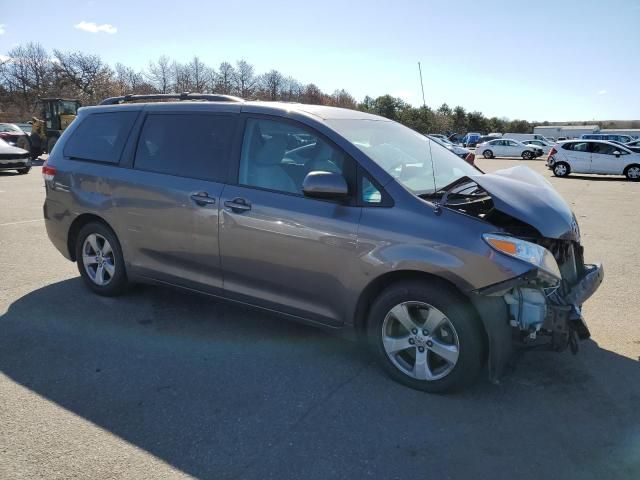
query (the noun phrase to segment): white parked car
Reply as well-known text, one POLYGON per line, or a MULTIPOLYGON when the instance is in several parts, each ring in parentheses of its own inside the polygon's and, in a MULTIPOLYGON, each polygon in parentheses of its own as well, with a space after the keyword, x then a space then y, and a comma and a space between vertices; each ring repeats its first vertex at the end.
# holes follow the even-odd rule
POLYGON ((533 159, 543 154, 542 150, 538 147, 526 145, 516 140, 500 138, 482 143, 476 146, 476 155, 480 154, 488 159, 496 157, 521 157, 526 160, 533 159))
POLYGON ((535 149, 536 147, 542 150, 543 154, 548 154, 555 144, 547 141, 537 140, 532 140, 523 142, 527 145, 532 145, 535 149))
POLYGON ((563 177, 573 173, 605 174, 612 175, 625 175, 629 180, 640 181, 640 153, 636 153, 621 145, 607 141, 591 140, 573 140, 561 143, 552 148, 547 161, 547 165, 557 177, 563 177))
MULTIPOLYGON (((447 139, 440 138, 440 136, 434 135, 429 134, 428 137, 437 143, 441 145, 449 150, 456 155, 472 164, 473 164, 473 160, 469 159, 469 155, 473 153, 472 151, 468 149, 455 144, 451 142, 447 139)), ((475 158, 475 155, 472 156, 475 158)))
POLYGON ((21 174, 25 174, 29 172, 31 168, 31 159, 30 153, 26 150, 10 145, 0 138, 0 171, 7 170, 16 170, 21 174))

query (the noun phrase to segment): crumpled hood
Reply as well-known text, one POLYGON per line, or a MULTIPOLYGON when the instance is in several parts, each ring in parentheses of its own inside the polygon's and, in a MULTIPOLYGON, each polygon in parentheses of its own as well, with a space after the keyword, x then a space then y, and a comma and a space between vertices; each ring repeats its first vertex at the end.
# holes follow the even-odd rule
POLYGON ((575 217, 569 206, 553 187, 549 181, 528 167, 524 166, 517 166, 492 173, 469 177, 491 195, 494 206, 498 210, 532 226, 540 232, 544 237, 558 239, 580 241, 580 234, 575 217))

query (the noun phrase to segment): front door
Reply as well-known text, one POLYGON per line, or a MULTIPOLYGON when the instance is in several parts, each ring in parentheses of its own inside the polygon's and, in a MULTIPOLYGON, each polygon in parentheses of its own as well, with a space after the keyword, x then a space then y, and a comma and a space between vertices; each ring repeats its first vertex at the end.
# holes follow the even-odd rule
POLYGON ((591 173, 608 174, 622 174, 624 162, 623 149, 611 144, 593 142, 591 145, 592 160, 591 161, 591 173), (616 151, 622 154, 618 156, 614 155, 616 151))
POLYGON ((189 113, 153 113, 146 116, 137 147, 132 170, 127 169, 115 187, 114 193, 118 206, 120 220, 123 224, 125 258, 136 273, 162 281, 207 291, 221 290, 222 284, 218 239, 220 199, 229 165, 230 148, 237 117, 229 114, 189 113))
POLYGON ((246 122, 236 185, 227 185, 223 191, 220 224, 220 243, 225 293, 228 297, 330 325, 340 325, 344 315, 345 279, 356 260, 356 241, 361 208, 353 205, 351 201, 327 201, 305 197, 302 193, 302 182, 308 172, 320 170, 343 173, 351 192, 355 192, 355 162, 317 132, 294 122, 270 117, 249 117, 246 122))

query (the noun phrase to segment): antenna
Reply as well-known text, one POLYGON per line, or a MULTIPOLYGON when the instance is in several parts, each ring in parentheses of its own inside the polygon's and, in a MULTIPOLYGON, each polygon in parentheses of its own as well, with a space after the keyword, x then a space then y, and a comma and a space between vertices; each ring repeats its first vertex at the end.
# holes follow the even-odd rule
POLYGON ((418 63, 420 78, 421 87, 423 100, 423 107, 427 108, 426 107, 426 104, 424 92, 423 80, 421 68, 421 64, 419 61, 418 63))

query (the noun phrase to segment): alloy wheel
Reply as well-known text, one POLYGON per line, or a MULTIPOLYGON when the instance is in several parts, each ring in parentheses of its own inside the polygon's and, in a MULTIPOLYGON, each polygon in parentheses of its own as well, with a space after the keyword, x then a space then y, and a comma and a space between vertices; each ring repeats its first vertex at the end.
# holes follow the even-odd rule
POLYGON ((561 164, 558 164, 554 166, 554 173, 558 176, 562 176, 566 175, 567 171, 567 169, 565 165, 561 164))
POLYGON ((82 249, 82 259, 85 270, 90 279, 98 286, 105 286, 109 284, 115 275, 115 259, 113 250, 107 239, 101 235, 96 233, 92 233, 85 238, 82 249))
POLYGON ((636 180, 640 179, 640 167, 634 166, 635 167, 630 167, 627 171, 627 177, 630 179, 636 180))
POLYGON ((460 350, 459 340, 457 332, 450 320, 438 309, 428 304, 421 302, 404 302, 392 308, 387 314, 382 325, 382 344, 387 355, 396 368, 411 378, 424 381, 433 381, 445 377, 452 372, 458 361, 460 350))

